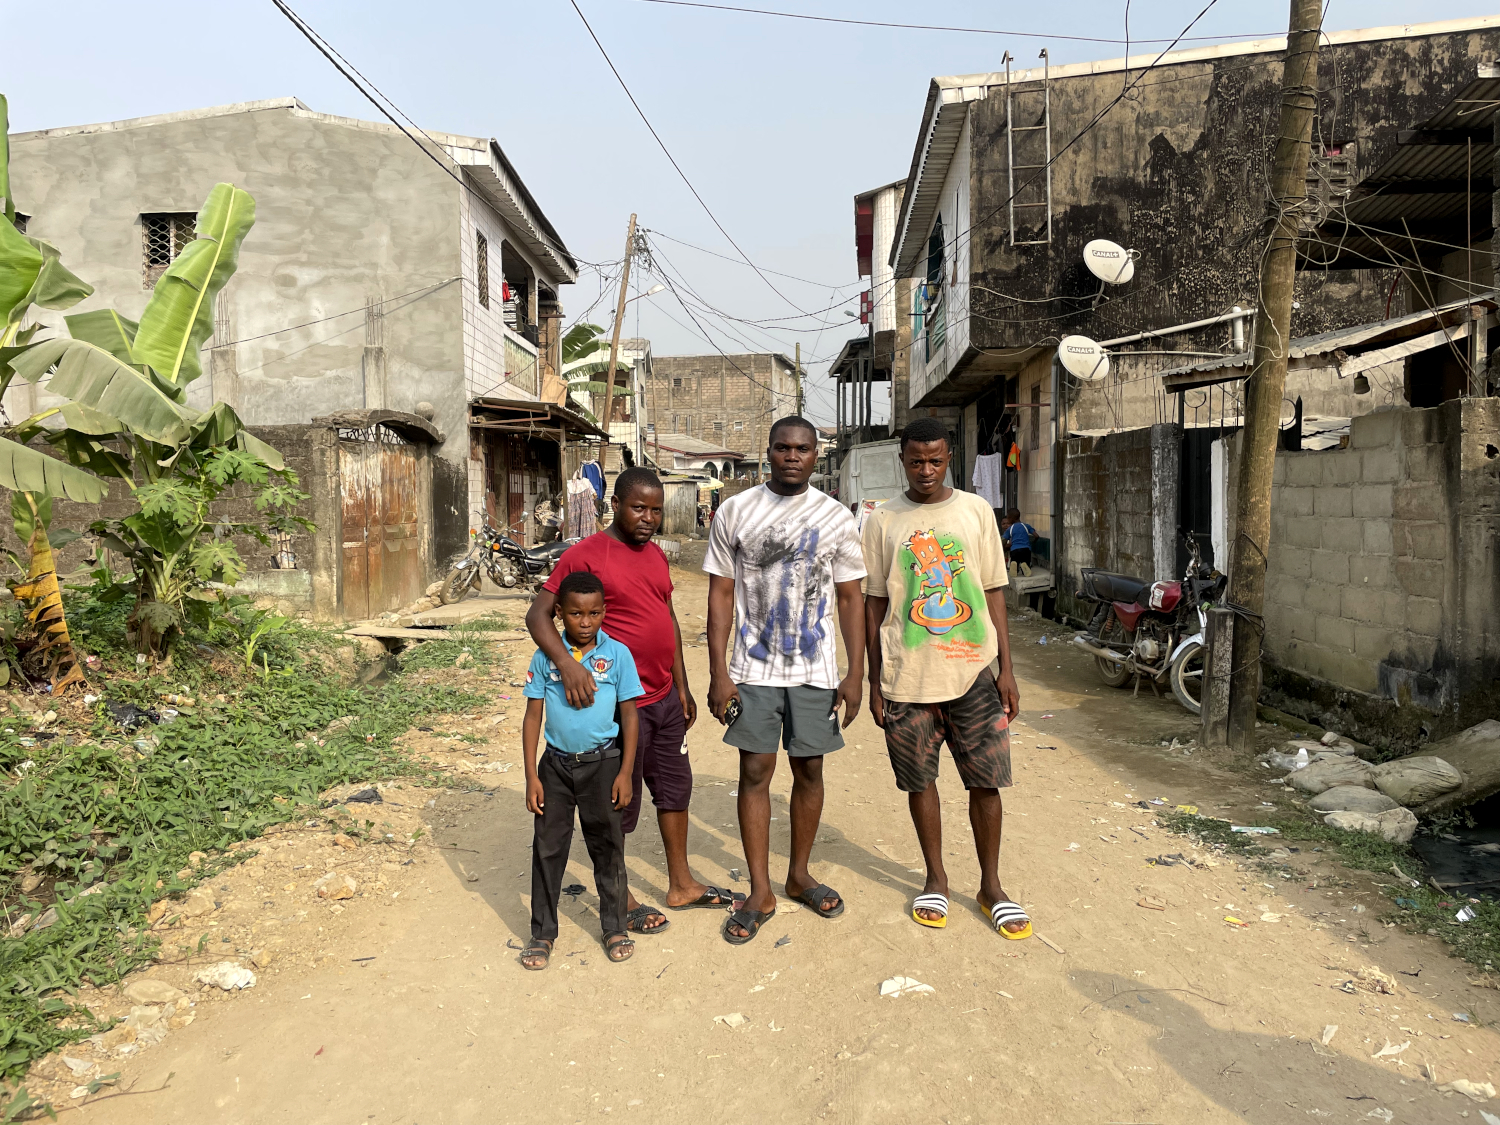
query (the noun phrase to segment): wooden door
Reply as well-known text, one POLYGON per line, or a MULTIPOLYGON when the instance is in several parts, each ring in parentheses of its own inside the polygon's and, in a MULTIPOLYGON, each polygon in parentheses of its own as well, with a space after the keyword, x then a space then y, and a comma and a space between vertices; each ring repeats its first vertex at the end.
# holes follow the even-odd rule
POLYGON ((423 593, 417 520, 417 460, 414 446, 381 444, 379 448, 381 461, 382 527, 384 552, 382 565, 383 591, 387 609, 397 609, 414 601, 423 593))
POLYGON ((525 480, 525 466, 524 447, 521 440, 512 436, 507 439, 506 447, 508 491, 507 514, 508 533, 524 544, 525 480))
POLYGON ((340 468, 342 521, 343 611, 345 618, 359 620, 397 609, 419 598, 422 590, 422 571, 419 547, 417 467, 416 448, 385 427, 377 426, 364 430, 347 430, 340 433, 340 468))
MULTIPOLYGON (((372 509, 379 501, 372 494, 372 469, 378 473, 378 460, 369 456, 375 449, 367 441, 340 441, 339 465, 341 486, 343 610, 346 619, 361 620, 380 611, 370 597, 371 580, 369 543, 372 509)), ((378 557, 375 584, 379 584, 378 557)))

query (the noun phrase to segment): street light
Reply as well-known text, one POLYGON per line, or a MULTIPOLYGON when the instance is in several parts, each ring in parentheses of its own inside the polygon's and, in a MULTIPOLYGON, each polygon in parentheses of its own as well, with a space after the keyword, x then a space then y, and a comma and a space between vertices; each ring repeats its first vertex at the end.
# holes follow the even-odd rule
POLYGON ((641 298, 652 296, 665 290, 666 286, 663 284, 657 284, 643 293, 631 298, 627 298, 626 305, 641 298))

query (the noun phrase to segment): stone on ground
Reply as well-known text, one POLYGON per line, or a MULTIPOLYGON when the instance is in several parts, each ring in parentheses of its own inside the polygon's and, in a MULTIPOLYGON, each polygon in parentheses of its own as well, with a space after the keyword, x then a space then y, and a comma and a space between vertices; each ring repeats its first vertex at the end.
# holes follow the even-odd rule
POLYGON ((1395 800, 1378 791, 1358 786, 1340 785, 1330 788, 1315 796, 1309 803, 1309 807, 1315 811, 1325 813, 1340 811, 1365 813, 1373 816, 1399 807, 1395 800))

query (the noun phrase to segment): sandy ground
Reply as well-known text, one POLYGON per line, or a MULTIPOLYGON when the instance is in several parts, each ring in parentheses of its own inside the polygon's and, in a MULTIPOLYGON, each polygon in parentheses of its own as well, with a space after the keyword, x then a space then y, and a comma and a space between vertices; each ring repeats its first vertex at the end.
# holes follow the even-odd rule
MULTIPOLYGON (((272 837, 259 858, 213 879, 227 903, 182 932, 235 934, 223 947, 266 962, 255 988, 228 998, 213 990, 189 992, 191 1024, 116 1063, 120 1080, 63 1115, 65 1121, 376 1124, 613 1120, 1048 1123, 1309 1122, 1481 1123, 1481 1104, 1437 1087, 1457 1079, 1500 1083, 1500 993, 1468 985, 1472 972, 1434 940, 1384 925, 1384 901, 1368 880, 1303 851, 1279 872, 1199 852, 1203 866, 1148 866, 1149 857, 1194 849, 1156 827, 1138 798, 1197 804, 1205 814, 1242 818, 1285 793, 1159 743, 1194 733, 1191 719, 1172 702, 1102 688, 1077 650, 1036 641, 1057 627, 1031 619, 1013 629, 1024 712, 1012 732, 1016 786, 1007 793, 1002 877, 1049 941, 1006 942, 991 931, 971 899, 977 880, 962 791, 948 762, 941 777, 954 912, 946 931, 918 928, 907 913, 923 882, 914 832, 867 712, 826 767, 827 801, 813 871, 848 899, 848 912, 832 922, 790 909, 742 949, 720 940, 721 911, 674 912, 668 932, 640 939, 634 960, 615 966, 601 954, 590 867, 578 838, 569 879, 590 888, 564 910, 561 940, 547 972, 523 972, 514 949, 529 935, 529 817, 523 810, 520 768, 494 773, 519 760, 520 690, 486 713, 413 735, 417 745, 473 777, 473 792, 388 790, 375 818, 400 841, 420 819, 429 845, 340 848, 324 828, 272 837), (314 897, 309 883, 338 862, 357 879, 360 893, 336 907, 314 897), (880 982, 900 974, 934 991, 882 999, 880 982), (1371 991, 1371 967, 1397 982, 1394 995, 1371 991)), ((706 711, 689 738, 697 778, 690 849, 698 877, 723 884, 743 862, 735 826, 736 759, 706 711)), ((661 903, 666 881, 659 838, 648 815, 630 845, 631 882, 642 899, 661 903)), ((689 640, 702 628, 706 581, 679 572, 678 607, 689 640)), ((784 870, 790 776, 783 763, 774 783, 773 874, 784 870)), ((707 684, 706 650, 689 648, 687 665, 701 703, 707 684)), ((162 964, 147 975, 187 986, 194 964, 162 964)))

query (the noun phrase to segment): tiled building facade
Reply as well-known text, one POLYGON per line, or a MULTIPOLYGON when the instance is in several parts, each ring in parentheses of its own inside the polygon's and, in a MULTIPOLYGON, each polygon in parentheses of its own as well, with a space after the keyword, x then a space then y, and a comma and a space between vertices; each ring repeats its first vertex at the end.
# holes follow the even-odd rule
POLYGON ((796 412, 796 370, 793 361, 778 353, 754 353, 733 355, 655 356, 647 389, 647 421, 662 431, 681 434, 745 452, 752 466, 764 458, 770 425, 777 419, 796 412))

